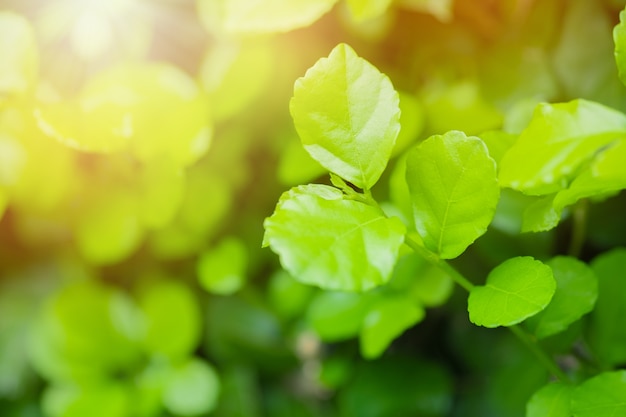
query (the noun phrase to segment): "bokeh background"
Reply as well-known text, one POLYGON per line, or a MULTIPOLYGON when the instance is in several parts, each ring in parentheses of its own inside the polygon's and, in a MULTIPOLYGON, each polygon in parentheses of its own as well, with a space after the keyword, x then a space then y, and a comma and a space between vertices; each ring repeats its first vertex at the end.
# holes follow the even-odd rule
MULTIPOLYGON (((402 129, 391 165, 374 191, 377 199, 402 208, 402 168, 394 168, 404 149, 430 135, 458 128, 469 135, 502 128, 513 135, 523 128, 537 102, 587 98, 626 112, 626 90, 619 82, 613 56, 612 30, 626 2, 613 0, 0 0, 0 417, 149 417, 168 416, 275 417, 522 416, 526 399, 546 381, 546 374, 508 334, 470 326, 463 300, 446 276, 425 272, 428 267, 412 256, 403 257, 390 285, 378 291, 405 295, 429 309, 423 321, 394 342, 380 358, 364 361, 359 350, 359 327, 378 293, 356 294, 325 292, 298 283, 281 269, 276 256, 261 246, 264 218, 270 215, 281 192, 296 184, 329 181, 326 172, 304 152, 291 121, 288 107, 295 80, 339 42, 345 42, 390 77, 401 97, 402 129)), ((506 193, 491 230, 456 264, 468 277, 482 277, 494 264, 522 252, 544 259, 564 247, 568 224, 550 232, 519 236, 519 195, 506 193)), ((626 224, 622 219, 623 196, 591 211, 587 256, 624 243, 626 224)))

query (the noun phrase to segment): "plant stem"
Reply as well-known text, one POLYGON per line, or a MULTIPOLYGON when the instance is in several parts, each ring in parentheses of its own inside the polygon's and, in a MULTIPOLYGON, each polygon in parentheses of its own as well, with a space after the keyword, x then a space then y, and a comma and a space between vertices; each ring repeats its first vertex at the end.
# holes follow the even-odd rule
POLYGON ((570 378, 566 375, 548 355, 537 344, 524 330, 516 325, 508 327, 511 332, 521 341, 526 345, 529 349, 541 363, 551 374, 562 382, 567 383, 571 382, 570 378))
MULTIPOLYGON (((441 259, 421 246, 415 239, 407 235, 405 239, 406 244, 414 250, 418 254, 425 258, 428 262, 437 267, 447 274, 459 285, 469 293, 475 287, 472 283, 446 261, 441 259)), ((569 378, 537 343, 520 327, 514 325, 507 328, 526 345, 544 367, 555 377, 561 381, 566 383, 571 382, 569 378)))
POLYGON ((570 242, 568 250, 568 255, 575 257, 579 257, 585 239, 587 218, 588 206, 588 199, 582 199, 574 206, 573 213, 573 219, 572 233, 570 238, 570 242))
POLYGON ((410 247, 417 253, 426 259, 429 263, 445 272, 459 285, 469 292, 474 288, 474 285, 446 261, 441 259, 421 246, 417 241, 408 235, 407 235, 405 239, 406 244, 410 247))

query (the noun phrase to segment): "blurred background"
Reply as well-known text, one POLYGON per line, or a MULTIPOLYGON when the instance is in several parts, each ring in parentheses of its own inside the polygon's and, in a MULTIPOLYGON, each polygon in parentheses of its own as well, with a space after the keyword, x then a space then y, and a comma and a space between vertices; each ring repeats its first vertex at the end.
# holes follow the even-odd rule
MULTIPOLYGON (((587 98, 626 112, 626 91, 619 81, 613 56, 612 29, 626 3, 620 0, 29 0, 0 0, 0 417, 156 417, 165 416, 278 417, 522 416, 527 399, 548 377, 508 333, 470 326, 463 294, 456 294, 449 279, 408 253, 401 259, 390 285, 364 294, 325 292, 298 283, 280 268, 276 255, 261 247, 264 218, 271 214, 281 192, 304 182, 328 182, 327 173, 304 152, 291 121, 288 106, 295 80, 339 42, 346 42, 389 77, 401 96, 402 129, 390 167, 373 193, 401 215, 406 205, 400 160, 405 149, 430 135, 456 129, 471 135, 502 128, 513 139, 525 126, 537 102, 587 98), (362 359, 362 322, 381 300, 395 299, 427 309, 397 340, 385 340, 378 354, 362 359)), ((567 224, 551 232, 519 236, 522 196, 506 192, 491 230, 455 264, 471 279, 481 280, 494 264, 520 253, 546 258, 562 251, 567 224)), ((597 205, 591 213, 586 257, 624 242, 626 227, 618 204, 597 205)), ((554 350, 566 342, 556 339, 554 350)))

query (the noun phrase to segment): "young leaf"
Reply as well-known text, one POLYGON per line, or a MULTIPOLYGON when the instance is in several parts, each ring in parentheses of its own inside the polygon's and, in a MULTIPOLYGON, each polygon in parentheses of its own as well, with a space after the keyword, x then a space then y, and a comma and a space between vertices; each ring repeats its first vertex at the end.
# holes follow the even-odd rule
POLYGON ((623 278, 623 274, 626 269, 626 249, 620 248, 601 255, 592 261, 591 266, 598 278, 598 298, 594 309, 590 316, 588 339, 590 346, 601 363, 608 367, 626 363, 626 327, 619 318, 626 317, 626 282, 623 278))
POLYGON ((391 343, 391 342, 409 328, 423 319, 426 312, 410 298, 405 296, 392 296, 390 297, 382 297, 370 307, 364 318, 360 333, 360 347, 363 357, 367 359, 371 359, 379 357, 391 343))
POLYGON ((592 269, 582 262, 574 258, 568 257, 555 257, 546 264, 552 268, 557 287, 552 300, 545 310, 528 319, 526 323, 539 340, 565 330, 568 326, 593 309, 597 296, 597 279, 592 269))
POLYGON ((388 282, 396 261, 399 249, 404 240, 405 226, 396 218, 387 218, 378 207, 348 198, 338 189, 322 185, 307 185, 293 188, 282 195, 272 216, 266 219, 263 246, 268 246, 280 256, 281 264, 293 277, 301 282, 316 285, 325 289, 353 291, 363 291, 388 282))
POLYGON ((379 179, 387 164, 400 129, 399 98, 388 77, 380 72, 368 62, 358 56, 352 48, 345 44, 340 44, 333 49, 328 57, 320 59, 304 76, 296 81, 290 107, 295 126, 305 148, 322 166, 362 189, 370 189, 379 179))
POLYGON ((477 137, 466 137, 464 133, 452 130, 444 135, 432 136, 411 151, 408 156, 406 178, 409 187, 417 230, 427 248, 444 259, 452 259, 464 252, 466 248, 485 232, 494 215, 499 197, 495 162, 490 158, 486 145, 477 137))
POLYGON ((517 141, 502 158, 500 166, 500 184, 531 195, 545 195, 557 192, 567 187, 579 168, 605 146, 617 139, 626 135, 626 115, 597 103, 580 99, 565 103, 553 104, 541 104, 536 108, 530 124, 521 134, 517 141))
POLYGON ((485 286, 476 286, 470 293, 468 301, 468 309, 470 316, 470 321, 477 325, 487 327, 510 326, 521 322, 546 308, 552 298, 556 288, 556 284, 550 267, 531 257, 516 257, 508 260, 498 266, 489 273, 485 286))
POLYGON ((615 46, 614 53, 620 79, 625 86, 626 84, 626 9, 619 14, 620 20, 619 25, 616 25, 613 31, 613 35, 615 46))
POLYGON ((573 386, 561 383, 550 383, 542 388, 534 394, 527 404, 526 417, 571 417, 570 406, 570 400, 572 392, 574 388, 573 386))
POLYGON ((606 372, 589 379, 579 386, 573 391, 571 403, 571 411, 574 417, 613 417, 626 415, 626 403, 623 398, 626 398, 626 371, 620 370, 621 371, 606 372))

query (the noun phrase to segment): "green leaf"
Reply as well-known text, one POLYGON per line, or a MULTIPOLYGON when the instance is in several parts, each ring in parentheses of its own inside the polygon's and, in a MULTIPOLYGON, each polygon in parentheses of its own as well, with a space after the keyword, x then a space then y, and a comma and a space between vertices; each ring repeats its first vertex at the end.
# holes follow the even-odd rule
POLYGON ((203 415, 210 412, 216 407, 220 390, 220 381, 217 373, 213 367, 206 362, 198 359, 192 359, 176 368, 166 382, 163 394, 163 403, 168 410, 176 415, 185 416, 190 416, 203 415))
POLYGON ((297 281, 284 270, 278 270, 271 278, 268 290, 268 298, 274 310, 282 317, 290 319, 297 317, 308 307, 314 291, 313 287, 301 283, 297 281))
POLYGON ((389 296, 382 297, 369 307, 368 311, 364 318, 360 333, 360 346, 363 357, 367 359, 371 359, 379 357, 391 343, 395 339, 399 336, 406 330, 423 319, 425 315, 425 311, 409 297, 403 296, 389 296))
POLYGON ((538 198, 527 206, 523 213, 521 231, 524 232, 537 232, 546 231, 556 227, 561 219, 561 212, 554 207, 554 200, 556 196, 555 194, 538 198))
POLYGON ((551 302, 545 309, 525 322, 539 340, 565 330, 568 326, 584 315, 593 310, 597 297, 598 282, 593 270, 584 263, 574 258, 568 257, 555 257, 546 264, 552 268, 557 287, 551 302))
POLYGON ((534 394, 527 404, 526 413, 526 417, 571 417, 570 404, 570 400, 574 387, 563 383, 550 383, 542 388, 534 394))
POLYGON ((626 160, 626 137, 608 145, 608 148, 599 153, 592 162, 590 166, 581 172, 574 180, 568 189, 561 191, 555 196, 554 203, 555 210, 561 211, 567 206, 571 205, 584 198, 597 197, 601 197, 612 194, 626 188, 626 170, 624 170, 624 160, 626 160))
POLYGON ((551 268, 541 262, 530 257, 516 257, 508 260, 498 266, 489 273, 485 286, 475 286, 470 293, 468 301, 468 309, 471 322, 477 325, 487 327, 510 326, 519 323, 545 309, 550 302, 556 289, 556 285, 551 268))
POLYGON ((340 44, 333 49, 328 57, 320 59, 304 76, 296 81, 290 107, 295 126, 305 148, 322 166, 362 189, 370 189, 379 179, 387 164, 400 129, 399 97, 388 77, 365 60, 359 57, 351 47, 345 44, 340 44))
POLYGON ((29 22, 23 17, 15 13, 7 11, 0 11, 0 56, 2 56, 2 65, 0 65, 0 106, 7 99, 14 95, 21 95, 33 89, 38 75, 38 51, 34 32, 29 22))
POLYGON ((156 355, 163 355, 174 360, 182 358, 191 353, 196 347, 200 339, 201 325, 201 318, 200 311, 193 293, 184 285, 173 281, 149 282, 139 293, 139 305, 145 317, 145 331, 142 336, 142 345, 148 353, 156 355))
POLYGON ((626 267, 626 249, 621 248, 602 254, 593 260, 591 266, 598 279, 598 296, 595 307, 590 316, 590 321, 588 329, 588 341, 591 348, 601 363, 608 367, 622 364, 626 362, 626 326, 617 318, 626 317, 626 282, 623 278, 626 267))
POLYGON ((531 195, 546 195, 565 189, 583 165, 594 157, 597 152, 616 139, 626 136, 626 115, 597 103, 581 99, 559 104, 541 104, 536 108, 530 124, 520 135, 517 141, 502 158, 500 166, 500 184, 505 187, 509 187, 531 195))
POLYGON ((626 371, 620 370, 621 371, 606 372, 589 379, 579 386, 573 391, 571 405, 571 411, 574 417, 612 417, 626 415, 626 403, 624 400, 626 397, 626 371))
POLYGON ((404 240, 405 226, 396 218, 387 218, 378 207, 348 198, 339 189, 322 185, 307 185, 293 188, 282 195, 272 216, 266 219, 263 245, 268 246, 279 255, 282 265, 293 277, 301 282, 316 285, 320 288, 353 291, 363 291, 388 282, 396 261, 399 249, 404 240))
POLYGON ((464 252, 466 248, 485 232, 494 215, 499 197, 499 189, 496 178, 496 167, 484 143, 476 137, 467 137, 462 132, 452 131, 442 135, 432 136, 411 151, 408 156, 406 178, 410 191, 417 231, 423 240, 426 248, 445 259, 452 259, 464 252))
POLYGON ((312 24, 333 7, 337 0, 256 0, 252 2, 248 0, 198 0, 199 13, 208 30, 214 31, 217 27, 231 34, 249 35, 279 32, 285 32, 312 24))
POLYGON ((620 80, 626 86, 626 9, 621 11, 619 17, 620 21, 614 28, 613 33, 613 37, 615 45, 614 52, 620 80))
POLYGON ((247 259, 248 257, 247 250, 243 242, 237 238, 231 237, 223 240, 214 248, 201 253, 197 265, 197 272, 200 283, 206 290, 214 294, 227 295, 231 294, 239 290, 244 284, 246 279, 247 259))

